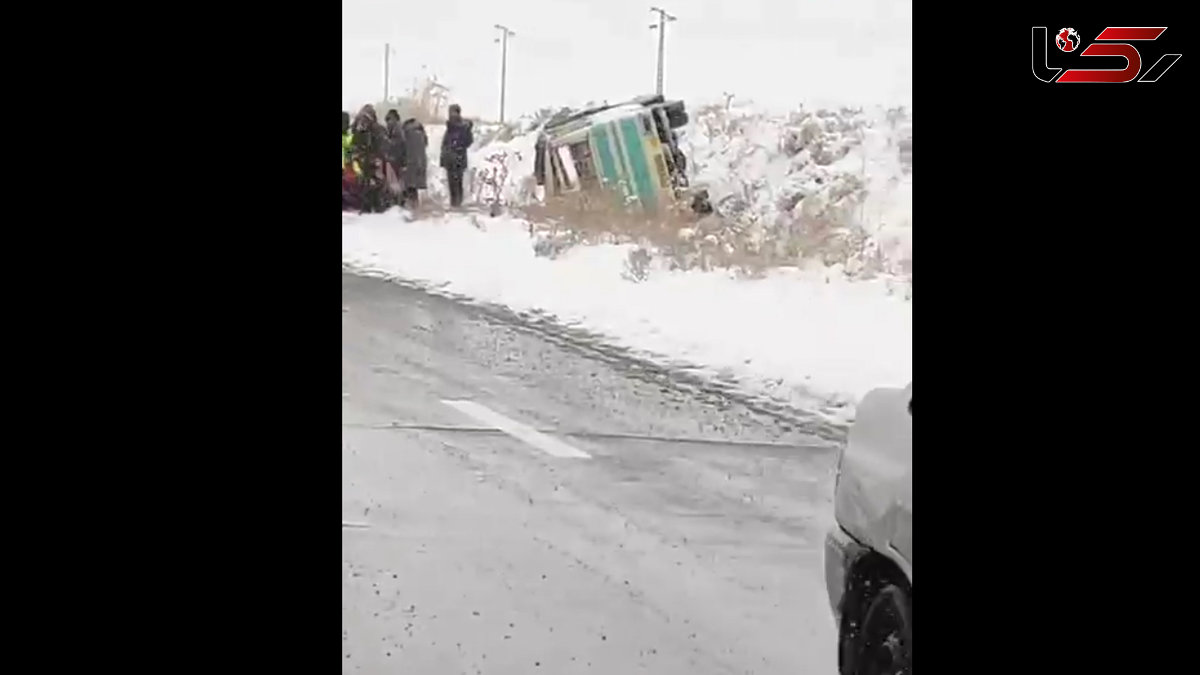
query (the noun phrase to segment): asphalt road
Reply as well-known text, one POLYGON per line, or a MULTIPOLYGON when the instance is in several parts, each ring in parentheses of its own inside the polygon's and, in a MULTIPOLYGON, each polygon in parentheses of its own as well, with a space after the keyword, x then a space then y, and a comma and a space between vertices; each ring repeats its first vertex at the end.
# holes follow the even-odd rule
POLYGON ((821 574, 823 538, 830 508, 836 444, 741 403, 684 388, 638 364, 597 355, 588 345, 540 332, 509 318, 380 280, 344 274, 342 370, 343 673, 621 675, 639 673, 669 675, 834 673, 834 631, 821 574))

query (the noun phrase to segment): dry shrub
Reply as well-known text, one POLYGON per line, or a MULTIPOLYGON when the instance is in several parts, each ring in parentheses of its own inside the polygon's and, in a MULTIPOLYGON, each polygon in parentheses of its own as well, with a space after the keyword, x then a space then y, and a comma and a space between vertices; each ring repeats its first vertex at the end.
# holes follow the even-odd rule
POLYGON ((771 227, 764 227, 753 212, 719 208, 717 213, 701 217, 681 202, 650 214, 636 204, 626 204, 610 193, 587 193, 577 192, 517 208, 527 221, 537 254, 553 258, 578 245, 635 244, 626 266, 626 277, 636 281, 647 279, 657 259, 666 269, 689 270, 727 269, 743 277, 758 278, 771 268, 816 261, 828 266, 839 266, 847 276, 867 279, 889 271, 881 249, 854 220, 857 194, 843 194, 811 212, 801 209, 771 227))
POLYGON ((656 245, 676 240, 679 231, 693 221, 678 208, 664 208, 658 213, 648 213, 636 204, 625 204, 620 197, 608 192, 576 192, 550 198, 544 202, 525 205, 519 208, 523 215, 535 223, 534 230, 555 234, 567 231, 575 233, 581 242, 607 243, 648 242, 656 245))
POLYGON ((503 191, 509 177, 509 158, 511 154, 516 161, 520 161, 521 155, 519 151, 513 150, 501 149, 485 155, 482 167, 471 166, 468 170, 468 181, 476 203, 481 203, 501 204, 503 200, 503 191))
POLYGON ((911 173, 912 167, 912 144, 911 133, 899 141, 898 146, 899 157, 902 168, 905 174, 911 173))
POLYGON ((426 125, 444 122, 449 100, 450 88, 438 82, 435 75, 430 75, 422 82, 416 84, 406 94, 376 103, 375 106, 381 123, 387 111, 393 109, 398 112, 402 120, 413 118, 426 125))
MULTIPOLYGON (((793 266, 811 261, 839 267, 851 278, 901 274, 911 279, 911 260, 898 260, 875 236, 871 222, 865 222, 863 210, 870 194, 865 162, 851 166, 841 161, 864 142, 865 134, 875 124, 859 108, 798 109, 781 118, 764 114, 727 96, 721 104, 698 107, 688 136, 694 184, 709 187, 725 227, 717 237, 721 246, 749 259, 758 267, 793 266)), ((903 108, 887 111, 888 140, 897 139, 901 171, 911 172, 911 114, 903 108)))
POLYGON ((477 125, 475 147, 484 147, 495 142, 507 143, 517 136, 525 132, 527 124, 521 121, 500 123, 481 123, 477 125))
POLYGON ((739 240, 738 231, 727 219, 715 214, 701 217, 685 203, 674 203, 649 213, 636 203, 628 204, 609 192, 591 193, 576 192, 552 198, 543 203, 521 206, 519 212, 528 220, 538 254, 554 257, 579 244, 634 244, 638 247, 631 254, 627 267, 630 277, 641 281, 648 277, 652 259, 662 259, 669 269, 730 269, 744 275, 759 276, 771 263, 739 240))

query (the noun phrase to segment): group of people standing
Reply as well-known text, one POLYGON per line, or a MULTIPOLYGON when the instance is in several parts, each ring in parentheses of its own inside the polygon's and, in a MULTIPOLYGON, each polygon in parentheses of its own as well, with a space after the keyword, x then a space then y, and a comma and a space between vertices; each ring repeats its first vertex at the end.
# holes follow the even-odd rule
MULTIPOLYGON (((343 111, 343 210, 357 210, 365 212, 381 212, 397 204, 411 209, 418 207, 420 191, 426 189, 427 157, 428 138, 422 123, 413 117, 402 122, 396 109, 387 110, 384 124, 379 124, 374 106, 366 104, 352 121, 348 112, 343 111)), ((472 122, 462 118, 460 105, 451 105, 441 144, 440 165, 446 172, 451 207, 460 207, 463 201, 463 181, 467 166, 467 151, 474 142, 472 122)))

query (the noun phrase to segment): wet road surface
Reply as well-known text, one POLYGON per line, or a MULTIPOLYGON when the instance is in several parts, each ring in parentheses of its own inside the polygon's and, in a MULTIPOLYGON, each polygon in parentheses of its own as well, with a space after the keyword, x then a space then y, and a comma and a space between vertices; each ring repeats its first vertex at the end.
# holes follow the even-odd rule
POLYGON ((836 443, 736 402, 676 387, 635 363, 598 358, 585 346, 544 334, 492 313, 381 280, 343 274, 342 402, 343 673, 496 674, 833 674, 835 637, 821 574, 822 541, 829 517, 836 443))

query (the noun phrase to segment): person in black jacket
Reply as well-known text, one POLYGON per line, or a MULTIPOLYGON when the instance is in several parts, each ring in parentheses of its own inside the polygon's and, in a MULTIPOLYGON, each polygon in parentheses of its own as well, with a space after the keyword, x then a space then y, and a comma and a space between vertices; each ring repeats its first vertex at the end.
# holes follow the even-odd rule
POLYGON ((403 152, 402 147, 403 140, 400 133, 400 116, 397 110, 393 109, 389 109, 385 116, 385 127, 387 138, 387 159, 398 175, 399 173, 399 168, 402 164, 401 157, 403 152))
POLYGON ((449 114, 441 146, 440 165, 446 172, 450 196, 451 207, 460 207, 463 201, 463 180, 467 165, 467 151, 473 143, 473 126, 471 122, 462 118, 460 105, 454 104, 449 107, 449 114))
POLYGON ((385 128, 387 140, 385 152, 388 172, 388 183, 390 189, 402 189, 401 182, 404 150, 403 145, 403 138, 400 128, 400 114, 395 108, 388 110, 385 116, 385 128))

